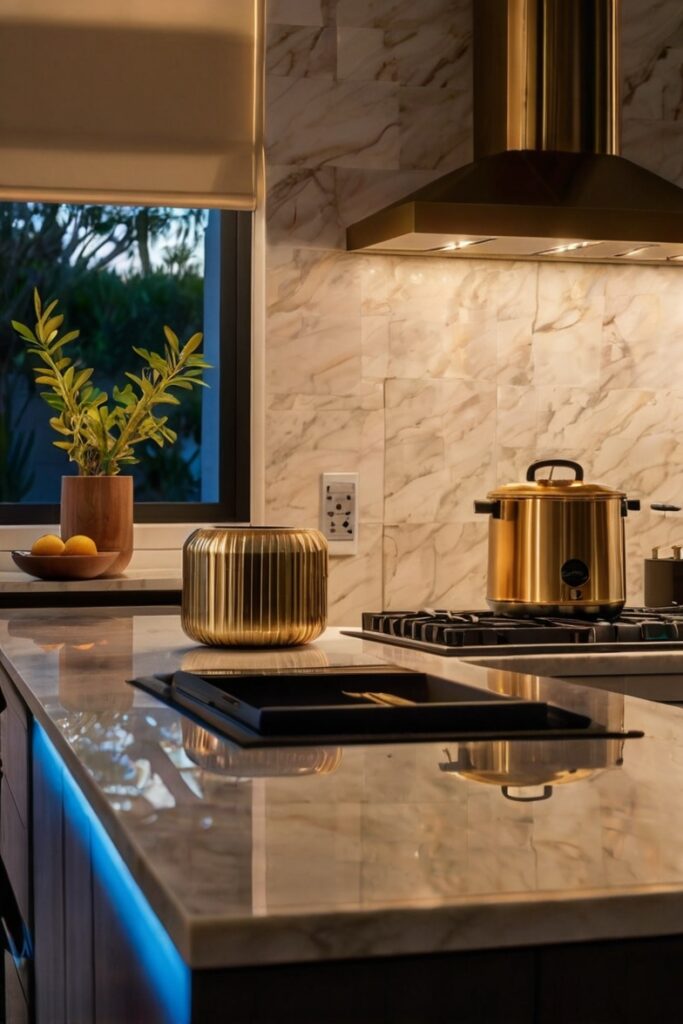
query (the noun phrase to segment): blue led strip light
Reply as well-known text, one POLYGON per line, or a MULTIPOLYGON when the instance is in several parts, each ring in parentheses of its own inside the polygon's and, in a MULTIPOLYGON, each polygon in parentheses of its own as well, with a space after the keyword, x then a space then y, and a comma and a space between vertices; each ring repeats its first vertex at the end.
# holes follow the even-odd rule
POLYGON ((47 780, 54 779, 56 787, 60 773, 63 781, 66 813, 70 823, 85 842, 89 839, 94 872, 110 895, 112 906, 125 908, 125 917, 121 915, 121 923, 157 998, 168 1024, 189 1024, 191 1013, 191 978, 190 971, 158 918, 152 909, 100 821, 42 727, 34 722, 32 745, 34 761, 41 765, 47 780))

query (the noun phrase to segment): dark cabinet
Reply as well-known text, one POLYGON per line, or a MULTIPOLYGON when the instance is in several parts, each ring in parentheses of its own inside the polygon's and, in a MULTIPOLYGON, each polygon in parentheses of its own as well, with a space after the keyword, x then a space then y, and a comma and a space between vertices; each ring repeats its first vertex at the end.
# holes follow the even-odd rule
MULTIPOLYGON (((108 860, 110 842, 59 759, 52 753, 41 729, 37 727, 32 770, 34 844, 33 857, 36 1024, 174 1024, 187 1021, 187 1010, 171 1008, 163 990, 165 982, 159 936, 146 933, 140 925, 140 908, 130 896, 133 890, 122 882, 127 870, 116 854, 108 860), (152 958, 158 974, 148 968, 152 958), (134 939, 142 937, 144 948, 134 939)), ((189 991, 189 970, 181 968, 188 979, 186 987, 189 991)))
POLYGON ((63 808, 61 779, 57 776, 48 779, 37 763, 33 771, 33 827, 35 839, 33 854, 34 925, 35 1001, 37 1024, 66 1024, 65 954, 64 931, 65 904, 63 842, 63 808))
POLYGON ((536 955, 538 1024, 663 1024, 672 1024, 683 1019, 678 969, 683 953, 683 936, 674 936, 635 940, 597 942, 557 946, 538 950, 536 955))
POLYGON ((0 786, 0 851, 10 884, 18 905, 19 911, 24 921, 30 923, 31 915, 29 864, 29 829, 22 821, 11 790, 3 777, 0 786))
POLYGON ((23 1024, 32 1020, 32 964, 30 942, 32 927, 32 899, 30 869, 29 781, 30 777, 30 763, 28 741, 29 718, 25 708, 4 672, 0 668, 0 755, 2 759, 2 775, 0 786, 0 917, 4 962, 5 1019, 10 1024, 23 1024))
MULTIPOLYGON (((67 1021, 88 1024, 95 1021, 94 975, 95 953, 93 935, 93 884, 89 829, 74 805, 74 799, 64 792, 63 866, 64 878, 64 937, 65 957, 63 967, 67 1021), (74 826, 74 816, 80 823, 80 829, 74 826)), ((109 949, 101 951, 105 957, 109 957, 109 949)))

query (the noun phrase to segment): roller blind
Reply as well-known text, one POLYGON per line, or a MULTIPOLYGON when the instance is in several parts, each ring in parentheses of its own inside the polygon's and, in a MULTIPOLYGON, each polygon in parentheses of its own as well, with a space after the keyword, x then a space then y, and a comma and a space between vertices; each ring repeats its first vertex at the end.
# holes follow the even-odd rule
POLYGON ((0 200, 141 204, 254 209, 262 132, 263 0, 0 0, 0 200))

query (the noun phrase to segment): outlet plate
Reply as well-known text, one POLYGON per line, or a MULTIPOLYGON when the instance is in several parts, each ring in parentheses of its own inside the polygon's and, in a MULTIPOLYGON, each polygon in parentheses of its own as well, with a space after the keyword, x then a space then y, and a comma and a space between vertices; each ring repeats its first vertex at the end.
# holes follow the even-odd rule
POLYGON ((322 473, 321 478, 321 495, 320 528, 327 540, 331 556, 355 555, 358 550, 358 499, 359 477, 357 473, 322 473))

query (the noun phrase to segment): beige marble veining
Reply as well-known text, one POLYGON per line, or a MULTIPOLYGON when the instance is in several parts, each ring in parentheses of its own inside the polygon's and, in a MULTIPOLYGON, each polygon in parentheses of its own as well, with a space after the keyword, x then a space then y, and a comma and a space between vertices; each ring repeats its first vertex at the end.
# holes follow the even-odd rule
POLYGON ((680 4, 675 0, 649 0, 646 7, 641 0, 622 0, 622 70, 626 76, 632 75, 639 65, 645 66, 671 42, 680 36, 683 20, 680 4))
POLYGON ((496 321, 496 378, 500 385, 526 386, 533 383, 534 375, 534 354, 532 341, 533 331, 533 317, 530 315, 496 321))
MULTIPOLYGON (((0 657, 23 698, 62 755, 184 958, 197 968, 409 954, 678 933, 683 902, 683 711, 641 700, 347 638, 332 629, 309 647, 282 652, 222 651, 190 645, 171 610, 76 610, 0 612, 0 657), (549 800, 514 804, 495 786, 440 767, 461 757, 457 742, 353 746, 327 750, 330 771, 292 774, 285 750, 261 751, 256 770, 253 755, 224 742, 220 772, 197 761, 192 728, 176 713, 124 681, 133 675, 172 670, 289 668, 370 662, 374 657, 431 671, 499 692, 530 692, 621 727, 644 730, 645 738, 602 748, 592 770, 554 785, 549 800)), ((588 741, 556 741, 553 758, 579 764, 588 741)), ((441 560, 455 549, 445 527, 433 547, 441 560)), ((677 672, 682 655, 666 655, 677 672)), ((469 550, 473 537, 457 549, 469 550)))
POLYGON ((481 607, 485 596, 487 547, 487 522, 482 522, 440 524, 387 526, 384 532, 385 586, 385 603, 388 608, 399 610, 426 607, 453 608, 472 606, 472 594, 478 595, 477 606, 481 607))
POLYGON ((495 438, 495 386, 444 379, 427 381, 389 380, 386 385, 385 521, 389 524, 402 523, 431 523, 473 518, 472 503, 479 492, 488 490, 496 482, 492 456, 495 438))
POLYGON ((349 254, 299 248, 294 249, 284 248, 272 248, 268 253, 267 309, 269 315, 285 312, 312 315, 350 316, 361 313, 361 294, 360 265, 357 259, 349 254))
POLYGON ((269 24, 304 25, 316 26, 321 25, 326 21, 325 14, 326 5, 324 0, 267 0, 267 20, 269 24))
POLYGON ((623 129, 624 151, 625 155, 638 154, 638 162, 650 170, 678 183, 683 179, 683 125, 678 121, 625 120, 623 129))
POLYGON ((379 82, 331 81, 320 78, 303 78, 272 76, 270 80, 266 124, 266 156, 273 163, 312 167, 327 165, 354 166, 355 160, 361 158, 363 166, 388 170, 399 167, 399 114, 397 88, 390 83, 379 82), (287 134, 272 133, 267 126, 286 122, 289 127, 287 134), (326 121, 329 130, 323 135, 318 130, 321 119, 326 121))
MULTIPOLYGON (((342 227, 360 220, 374 212, 382 206, 399 200, 427 184, 435 177, 435 170, 402 168, 388 175, 385 171, 368 168, 350 166, 346 167, 335 167, 336 197, 337 216, 342 227)), ((345 233, 342 233, 340 247, 345 248, 345 233)), ((279 239, 281 243, 287 239, 279 239)), ((273 241, 278 242, 277 236, 273 241)))
POLYGON ((341 79, 378 80, 392 81, 409 86, 434 86, 445 89, 455 81, 466 81, 466 69, 471 59, 471 43, 469 26, 455 24, 452 20, 443 18, 439 21, 427 20, 420 23, 406 24, 395 22, 383 28, 377 27, 340 26, 337 32, 338 74, 341 79))
POLYGON ((270 394, 284 394, 310 391, 315 394, 343 395, 362 390, 361 355, 358 320, 351 316, 300 316, 297 312, 271 315, 269 322, 270 328, 266 383, 270 394))
MULTIPOLYGON (((664 44, 652 59, 627 73, 626 82, 626 94, 624 99, 627 119, 644 121, 661 120, 672 122, 679 118, 683 107, 680 82, 675 81, 683 59, 683 23, 679 23, 678 31, 671 37, 674 45, 664 44)), ((633 54, 629 53, 624 56, 627 68, 631 60, 636 61, 641 55, 638 50, 633 54)))
POLYGON ((647 17, 643 17, 644 7, 642 0, 624 0, 622 7, 622 25, 623 37, 622 56, 624 115, 626 122, 636 119, 651 121, 666 119, 673 121, 680 115, 681 105, 680 70, 683 41, 683 18, 678 0, 648 0, 647 17))
POLYGON ((336 0, 336 13, 338 26, 371 26, 387 28, 394 26, 419 26, 438 23, 440 19, 448 19, 449 23, 466 28, 471 25, 471 11, 470 0, 423 0, 418 10, 412 0, 336 0))
POLYGON ((446 171, 456 169, 472 160, 472 126, 471 99, 469 91, 461 88, 432 85, 401 88, 399 95, 399 162, 401 167, 446 171), (431 131, 427 134, 423 128, 427 122, 431 125, 431 131))
POLYGON ((285 525, 307 524, 317 526, 317 503, 319 499, 319 474, 331 468, 342 473, 361 470, 363 482, 359 495, 361 516, 366 524, 382 522, 384 495, 384 414, 381 403, 381 386, 375 382, 364 395, 324 396, 285 394, 281 396, 273 395, 266 416, 266 460, 271 480, 266 498, 269 517, 285 525))
POLYGON ((359 539, 359 553, 355 557, 330 559, 329 594, 329 602, 334 620, 360 624, 363 611, 384 605, 382 570, 382 557, 383 529, 381 524, 368 523, 359 539))
POLYGON ((301 244, 330 249, 343 248, 344 230, 337 208, 337 169, 330 167, 307 168, 272 165, 267 169, 268 240, 290 241, 294 236, 301 244))
POLYGON ((540 390, 527 386, 499 385, 497 389, 497 409, 496 422, 497 438, 501 443, 516 448, 535 447, 539 439, 539 415, 538 406, 540 390))
POLYGON ((313 27, 294 25, 270 24, 268 28, 266 46, 267 59, 265 72, 269 75, 294 78, 301 77, 334 78, 336 51, 334 30, 329 27, 313 27))

